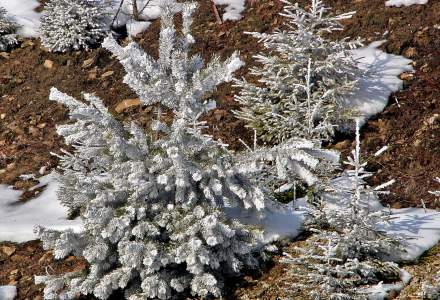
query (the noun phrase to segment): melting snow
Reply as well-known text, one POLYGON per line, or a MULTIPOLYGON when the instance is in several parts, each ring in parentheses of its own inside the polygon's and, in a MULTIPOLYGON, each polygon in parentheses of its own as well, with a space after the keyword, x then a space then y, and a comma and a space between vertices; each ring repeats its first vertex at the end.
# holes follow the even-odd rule
POLYGON ((428 0, 389 0, 385 2, 386 7, 387 6, 398 6, 396 7, 404 6, 408 6, 416 4, 427 4, 428 2, 428 0))
POLYGON ((240 20, 242 17, 241 13, 244 11, 245 7, 245 0, 214 0, 215 4, 220 5, 226 5, 225 10, 225 12, 222 17, 223 21, 231 20, 234 21, 240 20))
POLYGON ((235 218, 246 224, 261 226, 264 232, 261 242, 263 243, 267 243, 286 238, 290 238, 292 239, 298 236, 302 231, 302 226, 304 222, 305 214, 301 207, 307 206, 306 198, 296 199, 295 205, 290 205, 284 210, 269 210, 264 212, 264 217, 260 216, 255 212, 249 210, 233 208, 226 208, 226 212, 231 218, 235 218))
POLYGON ((1 0, 0 5, 5 8, 12 20, 21 25, 22 26, 17 33, 22 36, 29 37, 33 37, 38 36, 38 30, 40 22, 40 14, 34 10, 41 4, 36 0, 1 0))
POLYGON ((127 22, 126 26, 128 35, 131 37, 134 37, 139 34, 147 30, 148 28, 151 24, 151 22, 145 21, 133 21, 131 20, 127 22))
POLYGON ((24 242, 37 238, 33 231, 35 225, 40 225, 49 228, 61 230, 71 228, 76 231, 81 230, 81 224, 80 220, 66 220, 67 210, 60 203, 57 199, 56 193, 59 184, 56 180, 55 174, 51 173, 38 179, 40 182, 39 186, 47 185, 44 190, 38 197, 23 204, 17 202, 22 192, 13 190, 11 187, 0 185, 0 241, 24 242))
POLYGON ((361 114, 361 126, 365 123, 367 119, 376 114, 382 112, 387 104, 390 95, 403 87, 403 81, 397 77, 403 72, 414 70, 410 64, 412 61, 401 56, 386 53, 378 49, 385 41, 376 41, 365 47, 359 49, 353 50, 353 57, 359 61, 359 67, 367 70, 371 73, 369 78, 360 80, 359 84, 360 88, 355 94, 347 97, 347 106, 359 110, 361 114))
POLYGON ((4 286, 0 286, 0 299, 3 300, 12 300, 16 297, 17 293, 17 291, 16 286, 8 285, 4 286))

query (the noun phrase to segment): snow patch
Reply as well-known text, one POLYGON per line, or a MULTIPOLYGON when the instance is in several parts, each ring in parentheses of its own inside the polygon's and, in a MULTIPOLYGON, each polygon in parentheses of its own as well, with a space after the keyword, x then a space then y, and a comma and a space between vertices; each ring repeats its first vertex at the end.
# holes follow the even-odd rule
POLYGON ((245 0, 214 0, 214 3, 218 5, 226 5, 225 10, 225 12, 222 17, 223 21, 231 20, 232 21, 236 21, 241 19, 242 17, 241 13, 244 11, 245 7, 245 0))
POLYGON ((25 37, 34 37, 38 36, 38 30, 40 23, 40 15, 42 15, 34 10, 41 4, 36 0, 1 0, 0 5, 6 9, 8 16, 15 22, 22 26, 18 31, 18 34, 25 37))
POLYGON ((139 34, 147 30, 151 24, 151 22, 145 21, 134 21, 130 20, 132 21, 128 21, 126 25, 127 29, 127 32, 130 37, 134 37, 139 34))
POLYGON ((398 7, 403 6, 408 6, 416 4, 427 4, 428 2, 428 0, 389 0, 385 2, 386 7, 387 6, 394 6, 398 7))
POLYGON ((244 209, 230 208, 225 209, 226 213, 230 218, 234 218, 245 224, 260 226, 264 231, 261 243, 266 244, 279 240, 289 238, 287 239, 292 239, 298 236, 302 232, 305 215, 305 211, 302 207, 307 207, 307 202, 305 198, 301 198, 296 200, 294 205, 290 203, 286 208, 278 210, 267 210, 261 215, 254 211, 244 209))
POLYGON ((23 192, 14 190, 10 187, 0 185, 0 241, 23 242, 35 239, 38 239, 33 230, 36 225, 40 225, 49 228, 59 230, 64 230, 70 228, 77 232, 83 229, 80 220, 67 220, 67 209, 61 205, 57 198, 56 192, 60 183, 57 182, 55 173, 51 173, 38 179, 40 182, 38 186, 46 186, 44 191, 36 198, 24 203, 18 203, 18 199, 23 192))
POLYGON ((390 235, 399 235, 403 236, 407 239, 405 247, 406 253, 404 253, 400 256, 392 259, 396 261, 413 261, 418 259, 422 254, 436 245, 440 240, 440 213, 434 210, 419 208, 404 208, 402 209, 392 209, 391 217, 393 218, 389 223, 383 225, 383 229, 390 235))
POLYGON ((385 41, 376 41, 365 47, 357 49, 352 51, 353 58, 359 61, 359 67, 369 71, 370 75, 368 78, 364 78, 359 81, 359 89, 354 94, 347 97, 346 101, 347 107, 356 109, 361 113, 360 122, 360 127, 364 124, 368 118, 382 112, 388 102, 389 97, 393 92, 397 91, 403 87, 403 81, 397 77, 403 72, 413 71, 412 65, 409 65, 412 61, 401 56, 386 53, 378 49, 385 41))
POLYGON ((8 285, 4 286, 0 286, 0 299, 3 300, 12 300, 16 297, 17 293, 17 291, 16 286, 8 285))

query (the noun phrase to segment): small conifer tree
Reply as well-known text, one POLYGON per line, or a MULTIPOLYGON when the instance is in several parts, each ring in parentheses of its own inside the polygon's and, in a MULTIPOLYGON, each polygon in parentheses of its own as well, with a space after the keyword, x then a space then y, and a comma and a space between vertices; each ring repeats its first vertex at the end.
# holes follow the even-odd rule
POLYGON ((8 19, 6 14, 7 14, 6 10, 2 7, 0 7, 0 51, 7 51, 13 47, 18 44, 17 37, 16 33, 19 27, 17 24, 8 19))
POLYGON ((91 46, 99 44, 109 32, 109 24, 108 14, 103 0, 51 0, 45 4, 41 20, 40 28, 42 45, 47 48, 52 52, 65 52, 84 49, 88 49, 91 46))
POLYGON ((380 225, 387 222, 388 215, 381 210, 376 209, 372 202, 383 190, 394 182, 393 180, 373 188, 367 185, 364 179, 373 174, 365 170, 366 162, 362 162, 360 146, 359 121, 356 121, 356 147, 352 152, 352 156, 345 162, 351 169, 345 171, 328 189, 328 194, 323 196, 323 209, 311 210, 311 220, 307 227, 316 234, 307 241, 307 246, 303 249, 299 249, 300 253, 298 257, 286 256, 285 263, 301 265, 299 269, 294 268, 293 271, 306 278, 306 282, 321 285, 322 289, 311 291, 311 295, 317 299, 366 299, 364 295, 356 288, 360 286, 375 284, 381 281, 400 281, 401 274, 397 265, 387 260, 404 251, 403 245, 404 241, 401 236, 389 236, 380 230, 380 225), (325 201, 337 200, 337 209, 326 206, 325 201))
POLYGON ((81 295, 93 294, 100 299, 106 299, 117 289, 125 290, 125 298, 132 300, 180 298, 185 291, 203 297, 208 295, 221 296, 224 274, 238 274, 243 266, 256 266, 261 246, 257 243, 261 230, 228 218, 223 211, 224 206, 261 211, 271 206, 264 190, 246 177, 247 171, 235 166, 239 165, 223 145, 202 132, 205 124, 198 120, 203 113, 213 107, 212 102, 205 101, 203 95, 222 82, 231 80, 233 72, 241 65, 236 55, 222 63, 217 57, 205 67, 199 56, 189 57, 189 47, 193 40, 190 32, 191 16, 196 7, 194 3, 175 4, 169 1, 162 8, 162 27, 160 35, 159 59, 155 60, 133 43, 124 48, 109 37, 104 43, 121 61, 127 71, 125 80, 138 94, 145 104, 158 104, 171 108, 175 116, 170 126, 157 119, 152 129, 160 134, 147 134, 134 124, 124 125, 114 119, 97 97, 86 94, 87 105, 55 89, 51 91, 50 98, 67 106, 75 123, 58 126, 58 133, 77 150, 72 154, 66 153, 61 157, 62 187, 59 197, 71 211, 80 211, 85 230, 80 233, 70 231, 58 232, 38 227, 38 232, 45 248, 53 248, 56 259, 71 254, 85 257, 91 266, 87 272, 67 274, 61 277, 53 276, 36 277, 37 282, 45 282, 45 299, 73 299, 81 295), (183 36, 178 36, 173 20, 176 12, 183 12, 183 36))
POLYGON ((240 110, 235 112, 237 117, 246 121, 249 127, 255 130, 262 141, 278 144, 291 138, 303 138, 311 140, 329 140, 334 132, 334 127, 354 112, 344 109, 344 102, 347 96, 357 90, 357 80, 364 76, 364 71, 360 70, 349 51, 361 45, 359 40, 351 41, 346 40, 332 41, 325 36, 334 31, 341 30, 342 26, 339 21, 350 18, 354 13, 347 13, 335 16, 329 13, 321 0, 312 0, 309 12, 296 5, 292 5, 287 1, 282 15, 286 21, 286 29, 268 33, 249 33, 259 40, 270 53, 266 55, 259 54, 254 57, 261 66, 251 69, 251 74, 259 79, 257 84, 241 80, 236 83, 241 90, 235 99, 243 106, 240 110))

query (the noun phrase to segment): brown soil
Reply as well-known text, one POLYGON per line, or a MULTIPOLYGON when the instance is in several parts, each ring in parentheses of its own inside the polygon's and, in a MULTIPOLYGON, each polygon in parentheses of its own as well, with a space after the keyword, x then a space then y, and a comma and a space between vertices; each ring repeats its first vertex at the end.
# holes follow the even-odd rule
POLYGON ((352 19, 345 22, 346 31, 339 33, 339 37, 349 36, 353 37, 360 36, 368 41, 388 39, 382 48, 387 52, 404 56, 413 60, 415 72, 404 84, 404 90, 394 93, 390 98, 389 104, 383 112, 368 122, 362 131, 362 148, 370 155, 386 144, 391 149, 374 161, 371 166, 377 173, 369 182, 375 185, 395 178, 397 182, 390 189, 392 193, 383 199, 384 203, 396 207, 421 206, 422 198, 428 207, 436 208, 440 207, 433 195, 427 192, 440 188, 439 184, 434 182, 434 178, 440 176, 440 99, 438 95, 440 84, 440 30, 434 27, 440 23, 440 1, 431 1, 426 5, 417 5, 399 8, 385 8, 382 0, 362 0, 358 1, 336 0, 331 2, 338 12, 356 10, 357 14, 352 19), (387 31, 388 35, 383 38, 382 34, 387 31))
MULTIPOLYGON (((346 30, 338 34, 336 38, 362 36, 368 42, 385 38, 381 35, 388 30, 387 42, 382 48, 388 52, 403 55, 414 60, 415 71, 413 79, 407 78, 404 90, 393 94, 385 111, 369 121, 362 131, 363 149, 369 156, 384 145, 390 145, 390 150, 370 166, 379 173, 370 180, 373 185, 394 178, 398 181, 391 189, 393 193, 382 200, 395 207, 420 205, 420 197, 431 207, 437 207, 433 197, 428 194, 429 190, 440 189, 432 180, 440 174, 440 102, 435 93, 440 86, 440 30, 433 27, 440 22, 440 2, 432 0, 428 4, 399 8, 386 8, 383 0, 326 0, 336 13, 357 10, 355 17, 345 22, 346 30)), ((42 49, 38 40, 26 40, 19 49, 0 56, 0 183, 12 184, 21 189, 26 189, 36 182, 20 180, 18 175, 38 172, 45 165, 47 174, 58 162, 50 153, 66 147, 55 131, 55 126, 67 121, 67 111, 61 106, 48 100, 49 89, 54 86, 62 91, 79 98, 82 92, 96 93, 119 119, 128 121, 133 120, 146 127, 151 119, 152 107, 133 107, 119 114, 113 110, 122 100, 136 97, 122 81, 124 71, 120 65, 107 51, 102 49, 66 54, 53 54, 42 49), (47 59, 53 62, 53 68, 47 68, 43 65, 47 59)), ((270 31, 281 24, 282 18, 277 15, 283 5, 277 0, 258 1, 253 7, 248 6, 242 21, 217 24, 207 1, 199 1, 201 6, 197 13, 194 26, 196 41, 195 49, 207 60, 215 53, 225 57, 238 49, 247 65, 237 76, 246 75, 247 68, 255 64, 252 57, 261 47, 244 31, 270 31)), ((37 299, 41 294, 41 286, 35 286, 28 276, 46 274, 46 266, 56 274, 84 267, 84 262, 71 258, 58 262, 49 259, 43 263, 39 263, 40 258, 46 253, 38 242, 15 245, 17 253, 10 256, 0 253, 0 285, 17 281, 20 299, 37 299)), ((230 111, 238 106, 233 100, 234 91, 229 84, 224 84, 212 95, 218 102, 218 108, 206 117, 213 135, 230 144, 233 149, 242 149, 238 137, 248 141, 252 137, 242 122, 234 118, 230 111)), ((246 277, 229 299, 280 299, 288 286, 285 267, 276 262, 274 266, 259 278, 246 277)), ((156 20, 147 33, 136 39, 142 46, 155 55, 159 25, 156 20)), ((352 146, 352 137, 338 137, 332 146, 346 153, 352 146)), ((34 196, 27 192, 26 199, 34 196)), ((306 299, 305 295, 299 294, 300 299, 306 299)), ((0 246, 13 244, 3 242, 0 246)), ((300 0, 301 5, 309 2, 300 0)))
POLYGON ((63 273, 83 270, 87 267, 84 261, 73 256, 70 256, 63 260, 54 261, 53 256, 51 251, 44 251, 41 246, 41 242, 36 241, 32 241, 18 245, 6 242, 0 244, 0 285, 16 285, 18 293, 17 299, 31 299, 33 300, 42 299, 42 291, 45 285, 34 285, 34 275, 58 275, 63 273))

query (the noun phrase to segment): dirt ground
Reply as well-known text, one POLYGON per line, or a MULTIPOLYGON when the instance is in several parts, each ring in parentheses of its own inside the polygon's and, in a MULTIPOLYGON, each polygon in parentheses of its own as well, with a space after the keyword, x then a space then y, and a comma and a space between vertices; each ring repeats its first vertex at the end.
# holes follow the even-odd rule
MULTIPOLYGON (((389 151, 371 164, 371 169, 377 172, 370 184, 377 184, 394 178, 397 182, 391 189, 392 194, 383 199, 384 203, 396 207, 419 206, 421 197, 428 207, 436 208, 440 205, 428 191, 440 188, 432 179, 440 175, 440 101, 438 95, 440 83, 440 25, 440 1, 431 0, 428 4, 399 8, 386 8, 383 0, 326 0, 336 13, 358 11, 353 19, 345 21, 346 29, 333 37, 337 38, 362 36, 366 44, 374 40, 388 39, 382 48, 386 51, 413 59, 415 72, 403 75, 404 89, 392 95, 385 111, 369 121, 362 131, 362 149, 368 156, 385 145, 391 147, 389 151)), ((115 115, 122 120, 134 121, 144 126, 149 124, 152 108, 138 106, 118 113, 114 110, 121 101, 137 97, 122 81, 124 72, 120 64, 104 49, 66 54, 53 54, 42 49, 38 40, 24 40, 21 47, 8 53, 0 53, 0 183, 14 185, 22 190, 28 188, 36 182, 20 180, 19 175, 33 173, 47 173, 57 165, 57 161, 50 153, 67 147, 56 133, 55 126, 67 121, 67 111, 61 106, 48 100, 49 89, 54 86, 62 91, 79 98, 82 92, 95 93, 100 96, 115 115)), ((246 76, 247 69, 255 64, 252 56, 261 49, 257 42, 244 32, 249 31, 269 32, 282 24, 282 18, 278 15, 283 5, 277 0, 260 0, 252 7, 248 5, 241 21, 217 24, 207 1, 199 1, 200 7, 195 18, 194 28, 196 40, 195 50, 208 60, 215 52, 224 58, 237 49, 247 65, 239 72, 238 76, 246 76)), ((57 262, 53 261, 49 252, 43 250, 38 241, 21 244, 0 243, 0 284, 17 284, 19 293, 18 299, 41 299, 41 286, 33 285, 32 275, 57 274, 85 267, 84 262, 73 257, 57 262), (5 247, 15 248, 11 255, 11 249, 4 251, 5 247)), ((239 137, 249 142, 251 135, 242 122, 234 117, 230 111, 238 106, 233 99, 234 89, 228 84, 224 84, 212 95, 218 102, 218 108, 205 118, 211 126, 211 133, 238 150, 243 146, 237 141, 239 137)), ((227 298, 233 299, 281 299, 289 283, 282 280, 286 275, 286 268, 275 260, 275 264, 258 278, 245 277, 227 298)), ((419 281, 433 273, 428 271, 440 256, 434 251, 418 264, 409 267, 417 276, 399 299, 415 299, 419 281)), ((136 39, 150 53, 157 55, 157 41, 159 24, 156 20, 147 32, 136 39)), ((351 136, 337 136, 333 144, 329 145, 347 154, 353 145, 351 136)), ((32 193, 27 192, 25 199, 32 198, 32 193)), ((297 299, 306 299, 303 294, 297 299)), ((309 2, 300 0, 301 5, 309 2)))

